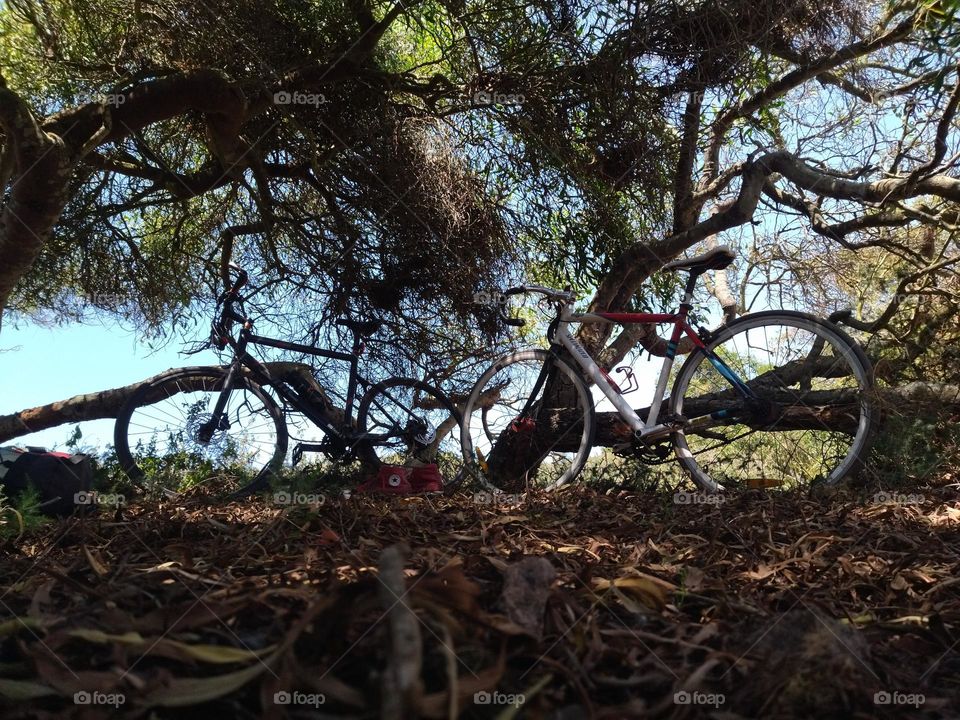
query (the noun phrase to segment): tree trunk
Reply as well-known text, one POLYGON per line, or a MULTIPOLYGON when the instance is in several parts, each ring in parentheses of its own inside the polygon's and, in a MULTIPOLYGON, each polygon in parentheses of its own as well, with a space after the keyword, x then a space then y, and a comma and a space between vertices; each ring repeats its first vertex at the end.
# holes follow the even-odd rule
MULTIPOLYGON (((101 419, 115 418, 125 403, 139 387, 167 374, 169 370, 143 381, 117 388, 79 395, 66 399, 0 417, 0 444, 21 436, 66 424, 101 419)), ((305 380, 313 390, 324 396, 329 406, 333 407, 323 390, 316 383, 308 365, 288 362, 273 362, 264 364, 273 375, 288 378, 296 374, 305 380)), ((210 370, 223 370, 221 366, 210 366, 210 370)), ((334 413, 343 411, 334 409, 334 413)))
MULTIPOLYGON (((855 432, 859 411, 854 389, 833 391, 810 391, 799 398, 805 404, 786 407, 777 417, 742 423, 757 428, 772 427, 774 431, 784 431, 827 428, 850 434, 855 432)), ((899 387, 878 389, 875 396, 881 420, 892 409, 903 415, 929 416, 934 407, 939 412, 960 412, 960 386, 916 381, 899 387)), ((632 432, 615 411, 597 413, 594 446, 612 447, 631 442, 632 432)), ((683 414, 690 419, 706 416, 713 411, 730 406, 732 390, 685 400, 683 414)), ((578 412, 545 407, 537 413, 537 427, 571 427, 578 422, 578 412)), ((500 443, 504 447, 498 467, 513 468, 519 452, 514 445, 520 441, 511 433, 510 437, 500 443)), ((549 449, 556 452, 573 452, 577 449, 578 433, 558 433, 568 441, 554 442, 549 449)), ((513 473, 502 471, 515 488, 523 485, 522 480, 513 473)), ((648 406, 635 410, 641 418, 646 417, 650 411, 648 406)), ((783 399, 785 404, 799 400, 794 393, 783 399)), ((535 434, 529 445, 542 448, 544 441, 537 444, 535 434)), ((661 405, 661 418, 668 410, 668 400, 661 405)), ((688 432, 696 433, 695 423, 688 432)))
POLYGON ((498 479, 498 485, 505 490, 520 491, 526 486, 528 476, 535 474, 546 454, 555 450, 564 452, 569 450, 556 447, 556 437, 579 438, 583 432, 580 416, 575 410, 561 411, 557 408, 573 408, 576 404, 576 390, 563 375, 555 370, 544 380, 545 388, 527 418, 516 423, 515 432, 502 433, 487 459, 490 475, 498 479))
MULTIPOLYGON (((123 405, 138 387, 165 374, 161 373, 145 381, 117 388, 79 395, 63 400, 27 409, 0 417, 0 444, 21 436, 66 424, 115 417, 123 405)), ((882 416, 887 408, 895 408, 902 414, 929 415, 932 406, 947 412, 960 412, 960 385, 915 381, 898 387, 877 389, 876 394, 882 416)), ((841 431, 850 431, 848 419, 854 415, 852 391, 814 391, 805 396, 808 406, 793 409, 777 420, 777 426, 784 430, 822 427, 824 423, 841 431)), ((630 434, 615 412, 597 413, 596 445, 610 447, 629 440, 630 434)), ((684 414, 693 418, 729 402, 727 391, 685 401, 684 414)), ((309 366, 300 363, 276 362, 265 364, 276 375, 288 377, 292 374, 309 375, 311 383, 315 384, 309 366)), ((540 421, 558 410, 540 410, 540 421)), ((569 425, 577 419, 565 420, 561 416, 553 422, 569 425)), ((636 410, 641 417, 647 416, 649 406, 636 410)), ((558 451, 572 451, 572 447, 558 447, 558 451)), ((665 401, 660 413, 667 412, 665 401)), ((212 365, 210 369, 223 369, 212 365)))

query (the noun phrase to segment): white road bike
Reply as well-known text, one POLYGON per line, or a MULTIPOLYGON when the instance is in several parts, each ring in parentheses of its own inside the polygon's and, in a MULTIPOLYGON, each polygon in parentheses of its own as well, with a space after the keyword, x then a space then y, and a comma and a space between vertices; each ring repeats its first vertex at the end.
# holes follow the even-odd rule
MULTIPOLYGON (((484 483, 510 492, 532 487, 552 489, 573 481, 588 463, 600 423, 601 440, 618 454, 665 462, 672 452, 700 490, 710 493, 732 486, 786 487, 816 483, 833 484, 860 470, 874 438, 877 413, 871 401, 873 377, 870 361, 856 342, 833 323, 798 311, 765 311, 745 315, 711 332, 697 331, 688 322, 697 280, 705 271, 725 269, 736 257, 727 247, 719 247, 694 258, 668 263, 664 269, 689 272, 683 299, 676 313, 573 313, 573 293, 531 284, 509 289, 504 295, 537 294, 556 310, 547 332, 549 349, 528 349, 502 356, 487 369, 474 386, 464 409, 460 443, 468 469, 484 483), (618 385, 570 333, 570 323, 646 323, 673 325, 652 401, 645 412, 633 409, 618 385), (676 375, 671 393, 664 399, 678 346, 684 336, 694 347, 676 375), (597 413, 590 388, 592 384, 612 403, 615 413, 597 413)), ((525 321, 503 315, 507 323, 520 327, 525 321)))

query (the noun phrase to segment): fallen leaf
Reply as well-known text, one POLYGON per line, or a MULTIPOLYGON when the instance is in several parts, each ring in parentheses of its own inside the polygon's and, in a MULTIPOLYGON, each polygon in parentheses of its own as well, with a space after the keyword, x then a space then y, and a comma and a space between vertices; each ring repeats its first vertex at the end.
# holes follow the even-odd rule
POLYGON ((14 702, 21 702, 61 694, 54 689, 45 685, 29 681, 0 678, 0 695, 14 702))
POLYGON ((143 638, 140 634, 132 631, 119 635, 111 635, 98 630, 78 629, 69 631, 70 636, 101 644, 116 643, 137 647, 147 646, 146 654, 170 655, 169 650, 175 650, 174 656, 185 656, 198 661, 213 664, 226 664, 249 661, 274 650, 275 646, 262 649, 258 652, 226 645, 191 644, 166 638, 152 640, 143 638))
POLYGON ((264 672, 279 656, 279 652, 269 658, 248 668, 230 673, 206 678, 176 678, 164 687, 156 689, 146 695, 142 700, 145 707, 182 707, 211 701, 232 693, 264 672))
POLYGON ((33 630, 43 630, 44 624, 39 618, 27 617, 16 617, 11 619, 0 622, 0 638, 26 629, 33 630))
POLYGON ((527 557, 508 566, 505 572, 504 586, 498 603, 512 622, 525 629, 530 636, 538 639, 542 636, 544 611, 556 576, 556 569, 543 557, 527 557))
POLYGON ((593 582, 597 590, 614 590, 614 595, 633 612, 639 612, 645 608, 660 610, 664 609, 666 605, 666 594, 662 585, 647 577, 622 577, 612 581, 602 578, 595 578, 593 582), (646 607, 641 609, 633 603, 631 597, 625 597, 626 593, 642 603, 646 607))
POLYGON ((106 576, 109 572, 109 571, 102 561, 88 548, 85 543, 82 548, 89 565, 97 576, 102 577, 106 576))

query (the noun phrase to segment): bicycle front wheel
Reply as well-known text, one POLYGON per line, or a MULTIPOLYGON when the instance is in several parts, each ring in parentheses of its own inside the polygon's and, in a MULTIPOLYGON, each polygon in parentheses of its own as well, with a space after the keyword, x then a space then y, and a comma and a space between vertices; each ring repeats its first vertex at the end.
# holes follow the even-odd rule
POLYGON ((395 378, 372 385, 363 396, 358 409, 357 424, 364 436, 360 456, 373 454, 378 464, 396 465, 412 467, 435 463, 443 479, 444 488, 452 489, 462 477, 462 460, 459 450, 459 431, 461 416, 455 405, 437 388, 413 378, 395 378))
POLYGON ((173 370, 143 385, 134 392, 118 415, 114 433, 115 448, 121 467, 134 482, 162 490, 180 492, 202 484, 214 495, 241 495, 265 486, 271 474, 281 467, 287 450, 287 431, 282 411, 274 400, 260 386, 245 378, 236 378, 220 422, 213 422, 213 411, 224 387, 228 370, 217 367, 196 367, 173 370))
POLYGON ((473 474, 483 481, 503 490, 516 491, 532 487, 553 489, 569 482, 578 476, 587 461, 594 438, 595 416, 590 393, 583 379, 568 363, 545 350, 525 350, 505 356, 493 364, 477 381, 465 406, 461 441, 463 456, 473 474))
POLYGON ((670 411, 686 418, 687 424, 674 435, 676 454, 697 485, 707 493, 731 486, 793 488, 819 483, 833 484, 861 469, 875 435, 875 412, 872 402, 872 370, 868 359, 854 340, 833 325, 801 312, 774 311, 746 315, 720 330, 703 351, 692 354, 679 371, 671 396, 670 411))

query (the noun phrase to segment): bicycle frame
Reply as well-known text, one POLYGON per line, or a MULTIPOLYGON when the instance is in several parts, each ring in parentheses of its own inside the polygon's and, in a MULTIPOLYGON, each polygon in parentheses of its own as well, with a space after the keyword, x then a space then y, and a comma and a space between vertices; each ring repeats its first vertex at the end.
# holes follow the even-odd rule
POLYGON ((346 353, 323 349, 308 345, 279 340, 253 334, 245 322, 238 341, 229 341, 236 354, 230 365, 225 383, 211 417, 220 418, 225 408, 230 393, 234 388, 234 379, 241 366, 248 368, 258 383, 270 385, 282 399, 293 406, 324 432, 350 444, 356 439, 356 433, 350 432, 357 389, 362 382, 358 370, 359 359, 358 352, 346 353), (343 422, 339 426, 330 421, 326 414, 291 390, 285 382, 278 382, 261 363, 250 355, 246 349, 248 344, 260 345, 332 359, 349 363, 349 375, 343 422))
MULTIPOLYGON (((687 319, 692 308, 693 286, 691 281, 687 287, 677 313, 611 313, 607 312, 576 314, 572 312, 572 304, 568 303, 562 307, 551 342, 566 348, 584 373, 612 403, 620 416, 640 440, 655 440, 676 430, 676 423, 657 423, 659 415, 680 340, 684 335, 689 338, 698 352, 703 352, 718 371, 745 400, 754 395, 747 385, 714 353, 708 350, 707 346, 687 319), (673 329, 668 344, 647 419, 641 418, 614 385, 606 372, 600 368, 587 351, 570 333, 568 327, 570 323, 645 324, 673 324, 673 329)), ((718 413, 730 413, 724 409, 718 413)), ((718 414, 717 420, 724 416, 718 414)))

